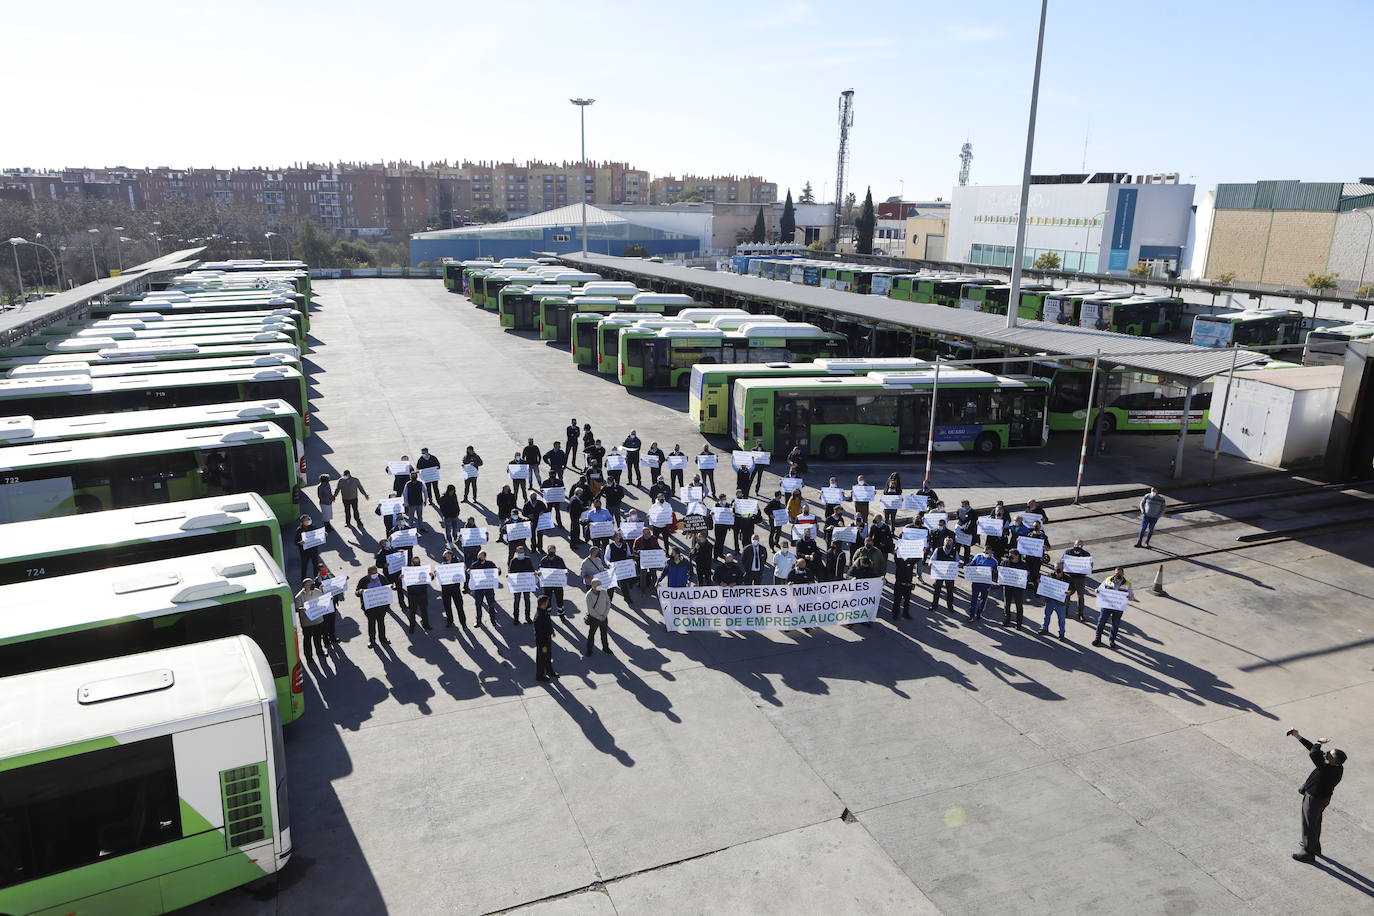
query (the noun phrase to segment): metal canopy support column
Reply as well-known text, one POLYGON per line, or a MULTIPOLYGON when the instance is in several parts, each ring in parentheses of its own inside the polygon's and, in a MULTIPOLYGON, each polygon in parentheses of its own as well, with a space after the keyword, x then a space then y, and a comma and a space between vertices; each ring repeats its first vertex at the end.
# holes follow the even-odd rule
POLYGON ((1227 410, 1233 395, 1233 384, 1239 352, 1239 348, 1233 347, 1233 359, 1227 374, 1227 384, 1220 417, 1218 424, 1208 483, 1209 487, 1214 483, 1223 434, 1227 410))
POLYGON ((935 365, 929 412, 928 437, 928 445, 923 486, 929 488, 931 481, 933 458, 935 423, 940 367, 940 363, 937 359, 935 365))
POLYGON ((1080 459, 1075 492, 1074 503, 1078 504, 1081 494, 1081 489, 1085 473, 1086 458, 1088 447, 1088 436, 1093 416, 1092 404, 1095 392, 1100 358, 1100 350, 1094 358, 1090 379, 1090 388, 1088 394, 1080 452, 1080 459))
POLYGON ((1186 438, 1190 422, 1191 407, 1195 386, 1190 384, 1185 389, 1183 409, 1173 465, 1172 479, 1177 480, 1183 478, 1183 468, 1186 438))

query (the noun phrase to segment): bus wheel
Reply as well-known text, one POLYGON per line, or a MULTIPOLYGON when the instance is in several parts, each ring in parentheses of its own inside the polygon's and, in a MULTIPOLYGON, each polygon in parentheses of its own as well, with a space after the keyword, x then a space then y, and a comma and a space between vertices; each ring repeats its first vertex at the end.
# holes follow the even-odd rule
POLYGON ((680 391, 687 392, 690 386, 690 372, 685 372, 680 375, 679 376, 675 387, 680 391))
POLYGON ((1114 414, 1108 412, 1103 415, 1102 420, 1102 431, 1105 433, 1110 433, 1115 431, 1117 425, 1117 421, 1114 414))
POLYGON ((974 452, 979 455, 993 455, 1000 449, 1000 441, 996 433, 986 432, 979 435, 975 441, 974 446, 974 452))
POLYGON ((836 435, 825 437, 820 447, 820 456, 827 461, 836 461, 845 459, 848 453, 847 442, 844 437, 836 435))

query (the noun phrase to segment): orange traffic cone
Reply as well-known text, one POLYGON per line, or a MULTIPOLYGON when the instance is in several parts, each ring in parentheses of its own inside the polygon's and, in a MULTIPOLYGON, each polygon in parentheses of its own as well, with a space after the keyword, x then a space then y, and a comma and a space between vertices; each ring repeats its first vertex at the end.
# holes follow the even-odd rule
POLYGON ((1156 574, 1151 589, 1155 595, 1165 595, 1163 565, 1162 563, 1158 565, 1156 574))

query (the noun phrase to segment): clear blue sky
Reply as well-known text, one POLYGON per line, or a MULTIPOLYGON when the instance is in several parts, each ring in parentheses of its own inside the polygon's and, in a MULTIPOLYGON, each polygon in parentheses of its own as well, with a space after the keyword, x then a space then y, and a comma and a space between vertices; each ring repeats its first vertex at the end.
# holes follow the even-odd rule
MULTIPOLYGON (((629 161, 655 173, 759 173, 796 192, 808 178, 819 194, 833 185, 837 94, 846 87, 857 90, 850 187, 872 186, 875 196, 947 196, 957 176, 959 147, 966 137, 974 143, 973 181, 989 185, 1019 180, 1038 5, 1034 0, 863 2, 440 2, 172 2, 74 0, 60 6, 26 3, 7 11, 0 74, 8 87, 0 166, 250 166, 339 159, 574 159, 579 155, 574 94, 598 99, 588 113, 588 156, 629 161)), ((1087 170, 1176 171, 1200 185, 1271 178, 1346 180, 1374 173, 1374 120, 1368 115, 1372 75, 1366 38, 1374 31, 1374 2, 1167 1, 1133 4, 1051 0, 1035 162, 1036 172, 1078 171, 1088 135, 1087 170)))

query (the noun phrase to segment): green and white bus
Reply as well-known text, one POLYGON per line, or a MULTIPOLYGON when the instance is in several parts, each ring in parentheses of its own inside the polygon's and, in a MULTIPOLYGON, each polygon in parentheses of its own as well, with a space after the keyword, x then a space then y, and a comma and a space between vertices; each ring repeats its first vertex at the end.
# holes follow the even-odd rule
POLYGON ((280 526, 270 507, 257 493, 242 493, 152 506, 110 510, 82 515, 43 519, 0 525, 0 586, 16 583, 239 547, 262 547, 281 568, 285 568, 280 526))
POLYGON ((540 285, 520 286, 514 284, 506 286, 498 296, 498 313, 500 326, 522 331, 535 331, 538 327, 539 301, 545 297, 557 297, 565 300, 572 295, 572 286, 545 283, 540 285))
POLYGON ((659 316, 649 317, 613 313, 598 323, 596 332, 597 344, 597 355, 596 368, 599 373, 607 375, 618 375, 623 334, 631 331, 652 332, 665 328, 696 328, 696 324, 687 319, 659 316))
POLYGON ((1246 310, 1226 313, 1194 316, 1191 341, 1193 345, 1214 348, 1237 346, 1297 346, 1302 340, 1303 317, 1300 312, 1291 309, 1274 308, 1246 310))
POLYGON ((260 346, 266 345, 295 346, 289 336, 276 330, 226 335, 202 335, 139 339, 117 340, 107 335, 78 337, 50 338, 41 344, 24 344, 6 348, 1 352, 5 357, 38 356, 66 353, 97 353, 107 350, 118 350, 122 352, 138 352, 142 358, 155 351, 170 352, 178 348, 203 347, 232 347, 249 345, 260 346))
POLYGON ((692 367, 689 385, 689 416, 696 420, 700 432, 725 434, 730 432, 731 391, 734 382, 743 378, 794 378, 818 376, 844 376, 863 375, 875 371, 895 371, 916 370, 931 365, 928 361, 911 358, 823 358, 808 362, 787 362, 708 364, 700 363, 692 367))
POLYGON ((959 306, 963 288, 973 284, 990 285, 997 285, 999 281, 992 279, 975 276, 946 275, 933 275, 900 276, 895 279, 888 297, 900 300, 954 306, 959 306))
POLYGON ((579 296, 570 298, 546 297, 539 301, 540 339, 570 344, 573 339, 573 327, 572 318, 577 314, 594 314, 602 316, 623 310, 623 302, 611 297, 591 297, 579 296))
POLYGON ((301 416, 304 434, 310 436, 305 379, 299 371, 288 365, 262 368, 222 370, 203 372, 172 372, 99 378, 78 374, 0 379, 0 416, 26 416, 40 419, 77 414, 117 413, 142 410, 268 400, 283 401, 301 416))
POLYGON ((258 492, 282 522, 296 521, 299 490, 296 485, 298 465, 292 439, 277 425, 262 423, 177 430, 0 447, 0 523, 16 522, 248 492, 258 492))
POLYGON ((51 336, 56 335, 66 336, 81 330, 106 327, 125 327, 136 330, 163 329, 217 326, 227 323, 277 323, 297 326, 301 325, 302 313, 294 308, 278 308, 267 310, 245 310, 211 314, 169 315, 154 311, 141 311, 103 318, 88 318, 51 325, 41 329, 40 333, 51 336))
POLYGON ((542 278, 530 271, 501 269, 487 272, 477 277, 477 287, 480 291, 479 307, 494 312, 498 309, 500 291, 510 285, 530 286, 539 284, 542 278))
POLYGON ((1374 321, 1364 320, 1343 325, 1316 329, 1309 332, 1306 338, 1303 360, 1303 365, 1343 365, 1347 346, 1351 340, 1363 340, 1374 337, 1374 321))
MULTIPOLYGON (((1006 315, 1011 288, 1009 284, 990 285, 981 283, 966 284, 961 291, 959 307, 965 309, 995 314, 1006 315)), ((1028 299, 1028 294, 1053 292, 1055 288, 1050 284, 1027 283, 1022 285, 1018 317, 1029 320, 1039 320, 1043 313, 1043 298, 1031 295, 1028 299)))
POLYGON ((1080 320, 1081 303, 1086 299, 1090 298, 1100 301, 1112 301, 1130 298, 1132 294, 1123 292, 1116 293, 1104 292, 1091 288, 1067 288, 1043 294, 1042 319, 1048 323, 1073 326, 1079 326, 1080 320))
POLYGON ((292 853, 282 716, 267 656, 250 638, 235 636, 0 678, 0 709, 7 737, 0 758, 0 910, 7 914, 85 914, 112 916, 167 913, 274 874, 284 868, 292 853))
POLYGON ((572 300, 578 309, 569 316, 569 328, 572 362, 576 365, 587 365, 595 368, 598 364, 599 338, 598 328, 605 319, 612 319, 626 323, 651 315, 662 314, 663 306, 645 305, 642 311, 629 311, 625 301, 608 297, 584 297, 572 300), (609 311, 601 310, 610 307, 609 311))
MULTIPOLYGON (((0 375, 12 378, 63 375, 87 375, 93 378, 103 378, 171 372, 194 372, 290 366, 300 372, 301 364, 299 357, 289 357, 283 354, 269 354, 258 356, 242 356, 217 359, 108 362, 74 359, 64 362, 34 363, 22 364, 0 369, 0 375)), ((64 354, 69 357, 78 354, 64 354)))
POLYGON ((1155 336, 1169 333, 1182 327, 1184 300, 1176 297, 1133 296, 1124 298, 1104 298, 1095 296, 1082 299, 1079 306, 1079 326, 1137 336, 1155 336))
MULTIPOLYGON (((279 362, 291 365, 299 364, 300 349, 288 343, 218 347, 156 342, 152 345, 118 346, 91 351, 71 353, 49 353, 45 355, 11 356, 9 350, 0 350, 0 372, 6 372, 20 366, 55 366, 75 364, 79 372, 82 366, 126 365, 143 361, 153 361, 162 364, 214 359, 280 357, 279 362)), ((273 365, 278 363, 268 361, 262 365, 273 365)))
POLYGON ((295 721, 304 712, 303 683, 292 589, 269 553, 258 546, 228 549, 11 584, 0 589, 0 677, 239 635, 251 637, 268 659, 285 722, 295 721))
MULTIPOLYGON (((1102 404, 1104 431, 1143 432, 1176 431, 1182 419, 1186 392, 1159 376, 1117 369, 1100 372, 1093 398, 1102 404)), ((1033 373, 1051 382, 1048 406, 1050 431, 1081 431, 1086 423, 1096 425, 1098 407, 1089 408, 1088 400, 1091 377, 1091 368, 1046 362, 1033 364, 1033 373)), ((1194 393, 1189 409, 1188 431, 1205 431, 1210 397, 1210 385, 1194 393)))
POLYGON ((618 379, 628 387, 688 389, 693 367, 700 363, 777 362, 803 361, 848 356, 848 341, 843 335, 808 324, 780 322, 741 325, 737 330, 727 332, 713 327, 645 329, 630 329, 622 334, 618 379))
POLYGON ((631 300, 644 291, 631 282, 627 281, 615 281, 599 279, 584 285, 581 290, 583 295, 592 296, 606 296, 624 300, 631 300))
POLYGON ((304 336, 294 323, 275 321, 242 321, 232 320, 191 327, 150 325, 146 330, 125 326, 105 326, 76 329, 60 334, 36 334, 23 339, 20 345, 43 345, 53 341, 86 339, 87 338, 120 341, 176 340, 182 338, 209 338, 248 334, 275 333, 285 335, 293 345, 304 350, 304 336))
POLYGON ((212 295, 173 295, 151 294, 143 299, 127 302, 114 302, 92 305, 87 314, 91 319, 119 317, 131 312, 157 312, 168 316, 200 314, 204 315, 247 310, 287 308, 299 313, 305 332, 310 330, 309 312, 304 296, 297 294, 289 296, 278 293, 269 295, 253 295, 228 297, 212 295))
MULTIPOLYGON (((733 388, 732 436, 742 449, 759 440, 774 454, 786 455, 795 447, 831 462, 854 454, 919 454, 927 449, 934 370, 909 372, 875 372, 863 377, 829 377, 778 379, 741 379, 733 388)), ((1003 448, 1043 446, 1047 438, 1046 405, 1049 382, 1032 376, 999 376, 973 369, 940 370, 935 420, 935 450, 992 454, 1003 448)))

